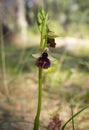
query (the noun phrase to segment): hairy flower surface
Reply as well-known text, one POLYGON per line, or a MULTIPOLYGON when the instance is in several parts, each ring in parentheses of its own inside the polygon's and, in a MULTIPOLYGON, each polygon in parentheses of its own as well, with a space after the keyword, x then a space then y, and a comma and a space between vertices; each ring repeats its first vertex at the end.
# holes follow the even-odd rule
POLYGON ((51 63, 49 59, 48 58, 48 53, 47 52, 43 52, 41 56, 41 57, 38 58, 36 62, 36 65, 37 67, 46 69, 49 68, 51 63))
POLYGON ((55 48, 56 45, 55 40, 54 38, 47 38, 47 43, 49 47, 55 48))

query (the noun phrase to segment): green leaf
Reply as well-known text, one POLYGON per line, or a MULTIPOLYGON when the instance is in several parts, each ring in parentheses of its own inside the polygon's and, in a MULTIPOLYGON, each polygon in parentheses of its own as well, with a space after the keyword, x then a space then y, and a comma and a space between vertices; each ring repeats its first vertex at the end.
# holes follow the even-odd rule
POLYGON ((64 130, 66 126, 71 120, 77 116, 82 112, 89 107, 89 106, 87 106, 85 107, 73 115, 62 127, 61 130, 64 130))

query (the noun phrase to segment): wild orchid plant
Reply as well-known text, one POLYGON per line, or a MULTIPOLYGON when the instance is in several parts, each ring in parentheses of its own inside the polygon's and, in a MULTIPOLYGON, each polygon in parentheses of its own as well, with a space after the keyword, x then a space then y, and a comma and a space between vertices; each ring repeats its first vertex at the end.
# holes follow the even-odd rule
MULTIPOLYGON (((51 47, 54 48, 56 47, 55 38, 58 36, 54 34, 52 30, 50 30, 48 24, 49 26, 48 21, 48 15, 43 9, 39 9, 37 19, 38 28, 39 28, 41 36, 40 43, 40 48, 39 46, 40 51, 41 52, 37 54, 33 54, 34 57, 38 59, 36 61, 36 65, 38 68, 38 103, 36 116, 34 122, 34 126, 33 130, 39 130, 39 121, 41 109, 42 99, 42 75, 43 69, 47 69, 49 68, 51 64, 51 60, 54 60, 54 58, 50 58, 49 53, 49 51, 51 47)), ((61 122, 59 118, 59 115, 56 114, 51 120, 48 126, 48 130, 65 130, 66 125, 71 121, 72 121, 72 126, 74 126, 74 122, 73 119, 78 116, 81 112, 88 108, 89 106, 87 106, 85 107, 76 113, 74 115, 73 113, 69 120, 67 121, 66 122, 63 126, 61 126, 61 122)), ((71 128, 74 130, 74 127, 71 128)))
MULTIPOLYGON (((43 9, 39 9, 37 19, 38 28, 39 28, 41 36, 40 43, 40 53, 36 61, 36 65, 38 68, 38 81, 39 79, 38 86, 38 101, 37 112, 34 122, 34 126, 33 130, 38 130, 39 128, 39 121, 41 109, 42 99, 42 73, 43 71, 41 70, 49 68, 51 64, 51 59, 49 57, 49 51, 50 47, 55 48, 56 44, 55 41, 55 37, 58 37, 49 29, 48 24, 48 14, 46 13, 45 12, 43 9)), ((38 54, 33 54, 34 57, 37 57, 38 54)))

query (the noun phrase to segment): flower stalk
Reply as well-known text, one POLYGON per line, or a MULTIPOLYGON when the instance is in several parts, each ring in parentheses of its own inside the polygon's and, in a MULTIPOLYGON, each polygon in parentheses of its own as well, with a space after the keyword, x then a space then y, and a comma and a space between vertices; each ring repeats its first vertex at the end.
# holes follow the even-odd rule
POLYGON ((38 101, 37 112, 34 123, 34 129, 32 130, 38 130, 39 128, 39 119, 41 110, 42 98, 42 68, 39 68, 39 72, 38 77, 39 81, 38 94, 38 101))

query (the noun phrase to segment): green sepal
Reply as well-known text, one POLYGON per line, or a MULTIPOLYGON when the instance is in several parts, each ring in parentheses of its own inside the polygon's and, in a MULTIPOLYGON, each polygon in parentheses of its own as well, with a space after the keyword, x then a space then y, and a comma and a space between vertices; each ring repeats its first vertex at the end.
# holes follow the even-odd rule
POLYGON ((47 37, 50 38, 55 38, 60 36, 53 34, 52 34, 48 34, 47 37))
POLYGON ((33 54, 31 55, 35 58, 38 58, 42 55, 39 53, 35 53, 37 54, 33 54))

